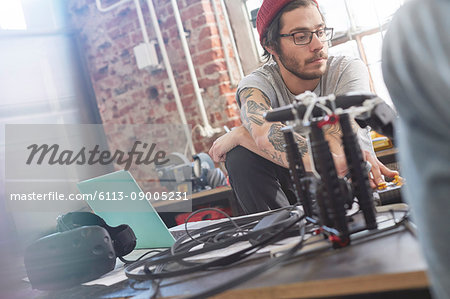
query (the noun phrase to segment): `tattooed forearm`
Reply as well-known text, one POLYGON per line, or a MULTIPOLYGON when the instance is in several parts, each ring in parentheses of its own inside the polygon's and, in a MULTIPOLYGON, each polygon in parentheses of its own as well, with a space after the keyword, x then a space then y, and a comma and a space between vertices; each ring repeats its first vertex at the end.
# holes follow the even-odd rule
POLYGON ((272 158, 272 160, 276 161, 277 162, 281 165, 285 165, 284 160, 283 162, 282 155, 280 153, 274 152, 270 152, 270 151, 266 149, 262 149, 261 151, 265 153, 267 155, 272 158))
POLYGON ((286 152, 285 145, 284 147, 285 142, 284 137, 281 131, 282 125, 280 124, 272 124, 269 131, 268 138, 269 141, 273 146, 276 151, 282 152, 286 152))
POLYGON ((295 140, 298 146, 299 151, 302 157, 308 152, 308 148, 306 139, 301 136, 297 135, 295 135, 295 140))
POLYGON ((336 141, 337 144, 341 144, 342 142, 342 132, 339 125, 335 124, 331 125, 330 125, 325 128, 324 133, 325 134, 332 138, 336 141))

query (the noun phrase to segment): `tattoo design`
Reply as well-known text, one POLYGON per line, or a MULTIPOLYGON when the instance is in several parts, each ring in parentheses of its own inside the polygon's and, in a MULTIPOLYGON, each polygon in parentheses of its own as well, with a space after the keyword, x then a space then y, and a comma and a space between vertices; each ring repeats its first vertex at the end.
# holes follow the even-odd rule
POLYGON ((342 132, 339 125, 337 124, 332 124, 334 125, 329 125, 326 127, 325 128, 324 133, 332 138, 342 147, 342 132))
POLYGON ((253 93, 254 89, 252 88, 246 88, 242 90, 240 94, 242 99, 241 100, 241 104, 243 105, 249 97, 253 96, 253 93))
POLYGON ((267 110, 268 109, 271 107, 271 102, 270 100, 265 93, 261 92, 262 94, 262 96, 267 106, 267 110))
MULTIPOLYGON (((263 113, 270 109, 270 106, 266 106, 266 104, 258 103, 250 98, 255 95, 255 91, 259 92, 253 88, 246 88, 241 93, 242 105, 241 114, 241 118, 243 122, 244 127, 246 127, 249 132, 252 133, 251 125, 254 124, 258 126, 262 126, 265 122, 263 118, 263 113)), ((265 95, 261 93, 263 96, 265 102, 270 101, 265 95)))
POLYGON ((245 105, 243 105, 241 111, 241 118, 244 126, 251 134, 251 128, 249 119, 247 115, 247 106, 245 105))
POLYGON ((308 150, 307 141, 302 137, 298 135, 293 135, 295 136, 295 140, 297 143, 299 151, 302 157, 308 152, 308 150))
POLYGON ((280 124, 272 124, 269 131, 268 138, 269 141, 273 146, 276 151, 282 152, 286 152, 285 143, 283 135, 281 131, 282 125, 280 124))
POLYGON ((285 165, 284 161, 282 159, 282 155, 280 153, 274 152, 273 153, 269 151, 266 149, 262 149, 262 153, 263 152, 272 158, 272 160, 276 161, 282 165, 285 165))
POLYGON ((258 105, 255 101, 251 100, 249 100, 246 104, 247 108, 247 112, 249 120, 259 126, 263 125, 264 121, 263 117, 262 116, 265 111, 268 111, 263 106, 258 105))

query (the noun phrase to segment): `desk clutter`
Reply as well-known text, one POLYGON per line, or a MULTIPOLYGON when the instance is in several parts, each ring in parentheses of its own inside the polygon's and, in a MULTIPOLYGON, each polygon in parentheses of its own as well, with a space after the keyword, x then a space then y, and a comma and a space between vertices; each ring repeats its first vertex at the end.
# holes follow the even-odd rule
POLYGON ((40 239, 31 244, 26 250, 24 259, 28 277, 33 288, 44 290, 55 290, 69 288, 93 280, 114 269, 117 257, 121 258, 134 250, 136 245, 136 237, 132 229, 127 225, 123 224, 116 227, 109 226, 101 217, 89 212, 73 212, 58 217, 57 222, 58 232, 40 239))
MULTIPOLYGON (((185 280, 187 275, 206 273, 218 273, 223 270, 247 262, 257 262, 255 267, 231 279, 224 280, 212 288, 190 294, 187 298, 205 298, 227 290, 258 276, 266 271, 295 260, 303 256, 314 256, 333 249, 338 240, 333 229, 319 226, 308 221, 301 207, 297 205, 252 215, 201 222, 186 222, 172 230, 177 240, 170 249, 148 250, 135 260, 120 259, 125 265, 113 272, 124 272, 131 285, 151 280, 152 289, 144 291, 147 298, 157 298, 165 280, 181 277, 185 280)), ((41 258, 38 267, 26 258, 27 271, 33 288, 44 290, 63 290, 99 277, 113 269, 117 254, 112 257, 107 255, 114 251, 112 243, 103 241, 104 236, 97 233, 99 226, 81 226, 67 232, 65 246, 60 245, 59 255, 47 250, 47 258, 42 259, 43 251, 33 252, 37 247, 31 246, 28 255, 41 258), (102 268, 105 258, 100 252, 99 246, 111 249, 105 251, 109 265, 102 273, 96 271, 102 268), (70 248, 81 235, 88 236, 72 252, 70 248), (86 234, 87 228, 91 231, 86 234)), ((384 206, 376 214, 378 228, 374 230, 365 230, 364 217, 356 205, 348 214, 350 233, 354 242, 362 241, 376 236, 398 231, 408 226, 408 208, 404 205, 384 206)), ((201 209, 198 214, 210 209, 201 209)), ((46 244, 55 247, 56 243, 46 244)), ((350 244, 339 244, 344 247, 350 244)))
MULTIPOLYGON (((267 257, 250 270, 240 273, 211 287, 188 293, 184 298, 204 298, 212 296, 234 287, 303 255, 313 255, 323 251, 348 247, 355 241, 406 228, 410 230, 408 209, 403 206, 376 210, 367 170, 357 139, 350 122, 350 114, 365 114, 359 120, 392 133, 392 114, 382 101, 374 95, 353 95, 337 97, 331 96, 320 98, 311 93, 302 96, 302 101, 267 113, 266 119, 270 121, 294 120, 295 124, 284 127, 283 131, 291 176, 295 188, 298 204, 253 215, 231 218, 222 210, 210 208, 195 211, 184 219, 185 231, 168 250, 159 251, 150 257, 146 254, 133 261, 121 259, 125 264, 124 272, 132 284, 151 280, 152 288, 146 291, 146 297, 157 298, 164 280, 201 273, 219 271, 261 256, 267 257), (350 180, 338 177, 329 147, 322 130, 324 126, 340 123, 350 180), (307 131, 315 173, 311 175, 306 172, 293 133, 294 127, 299 124, 307 131), (227 217, 195 230, 188 229, 189 220, 212 210, 227 217)), ((74 277, 60 278, 60 284, 53 285, 40 283, 33 270, 38 262, 29 257, 37 256, 32 247, 25 259, 32 287, 46 289, 64 288, 90 279, 101 272, 74 273, 74 277)), ((94 242, 81 244, 73 239, 62 243, 71 244, 69 251, 78 246, 92 250, 94 254, 98 244, 94 242)), ((380 186, 378 191, 381 195, 388 190, 400 188, 403 183, 398 176, 390 185, 380 186)), ((42 261, 48 261, 47 270, 57 267, 52 259, 41 259, 40 268, 46 267, 42 261)), ((117 240, 111 235, 112 243, 116 252, 117 240)), ((80 255, 78 262, 85 262, 85 257, 80 255)), ((88 269, 96 269, 94 264, 88 269)), ((115 259, 114 253, 110 258, 115 259)))
MULTIPOLYGON (((374 95, 358 94, 346 95, 337 97, 333 95, 319 98, 313 93, 304 93, 290 106, 274 109, 265 115, 266 121, 294 121, 282 129, 291 177, 296 193, 298 204, 280 210, 219 223, 199 230, 192 234, 186 230, 186 236, 179 238, 171 249, 126 267, 125 272, 128 278, 138 281, 152 280, 154 284, 152 298, 157 296, 161 280, 194 273, 200 271, 210 271, 240 263, 264 248, 292 236, 297 236, 294 243, 273 255, 274 257, 251 270, 213 287, 188 295, 187 298, 205 298, 219 293, 253 278, 301 254, 308 238, 314 235, 321 235, 324 247, 341 248, 349 246, 353 239, 378 233, 395 228, 407 222, 408 210, 399 210, 403 215, 398 219, 394 216, 391 220, 391 225, 383 228, 383 221, 375 209, 373 194, 369 182, 368 171, 355 133, 352 128, 350 115, 358 115, 357 123, 364 127, 369 124, 392 136, 395 113, 379 98, 374 95), (349 170, 349 180, 338 177, 330 149, 323 132, 324 127, 339 123, 342 133, 342 141, 349 170), (311 163, 316 172, 311 175, 307 173, 294 136, 294 129, 298 127, 307 134, 312 158, 311 163), (200 262, 189 259, 200 254, 223 249, 243 241, 248 245, 237 251, 232 251, 223 256, 200 262)), ((395 210, 388 213, 395 214, 395 210)))

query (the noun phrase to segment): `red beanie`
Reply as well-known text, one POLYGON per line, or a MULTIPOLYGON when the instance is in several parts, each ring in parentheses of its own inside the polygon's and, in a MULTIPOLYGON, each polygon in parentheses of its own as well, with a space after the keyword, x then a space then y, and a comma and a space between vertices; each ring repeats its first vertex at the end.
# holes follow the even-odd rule
MULTIPOLYGON (((280 10, 288 4, 295 0, 264 0, 257 14, 256 23, 256 27, 260 37, 260 42, 263 47, 263 37, 265 37, 268 28, 272 21, 280 10)), ((313 0, 316 4, 318 6, 317 0, 313 0)))

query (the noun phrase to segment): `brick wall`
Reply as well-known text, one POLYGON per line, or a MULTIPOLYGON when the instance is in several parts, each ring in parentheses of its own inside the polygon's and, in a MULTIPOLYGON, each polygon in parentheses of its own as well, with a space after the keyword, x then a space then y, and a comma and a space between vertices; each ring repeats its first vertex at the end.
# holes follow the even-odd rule
MULTIPOLYGON (((76 30, 85 59, 103 123, 146 124, 181 123, 167 74, 165 69, 151 71, 138 69, 132 48, 143 41, 133 0, 128 2, 105 14, 96 9, 95 0, 69 0, 69 10, 72 23, 76 30)), ((208 117, 212 127, 221 127, 225 125, 232 127, 240 124, 237 107, 235 103, 235 87, 230 86, 230 79, 224 58, 224 54, 210 0, 177 0, 185 31, 190 32, 188 43, 208 117)), ((192 83, 178 33, 172 7, 170 0, 153 0, 156 12, 173 70, 188 122, 193 127, 202 122, 192 83)), ((207 151, 215 138, 203 138, 195 131, 192 138, 197 152, 207 151)), ((151 24, 146 1, 140 1, 150 39, 157 39, 151 24)), ((229 51, 232 61, 234 78, 238 78, 238 72, 230 44, 226 43, 225 51, 229 51)), ((116 2, 112 0, 101 0, 103 8, 116 2)), ((226 36, 229 40, 228 33, 221 13, 226 36)), ((120 144, 109 144, 113 148, 118 148, 120 144)), ((219 0, 216 4, 220 10, 219 0)), ((114 131, 106 134, 114 135, 114 131)))

